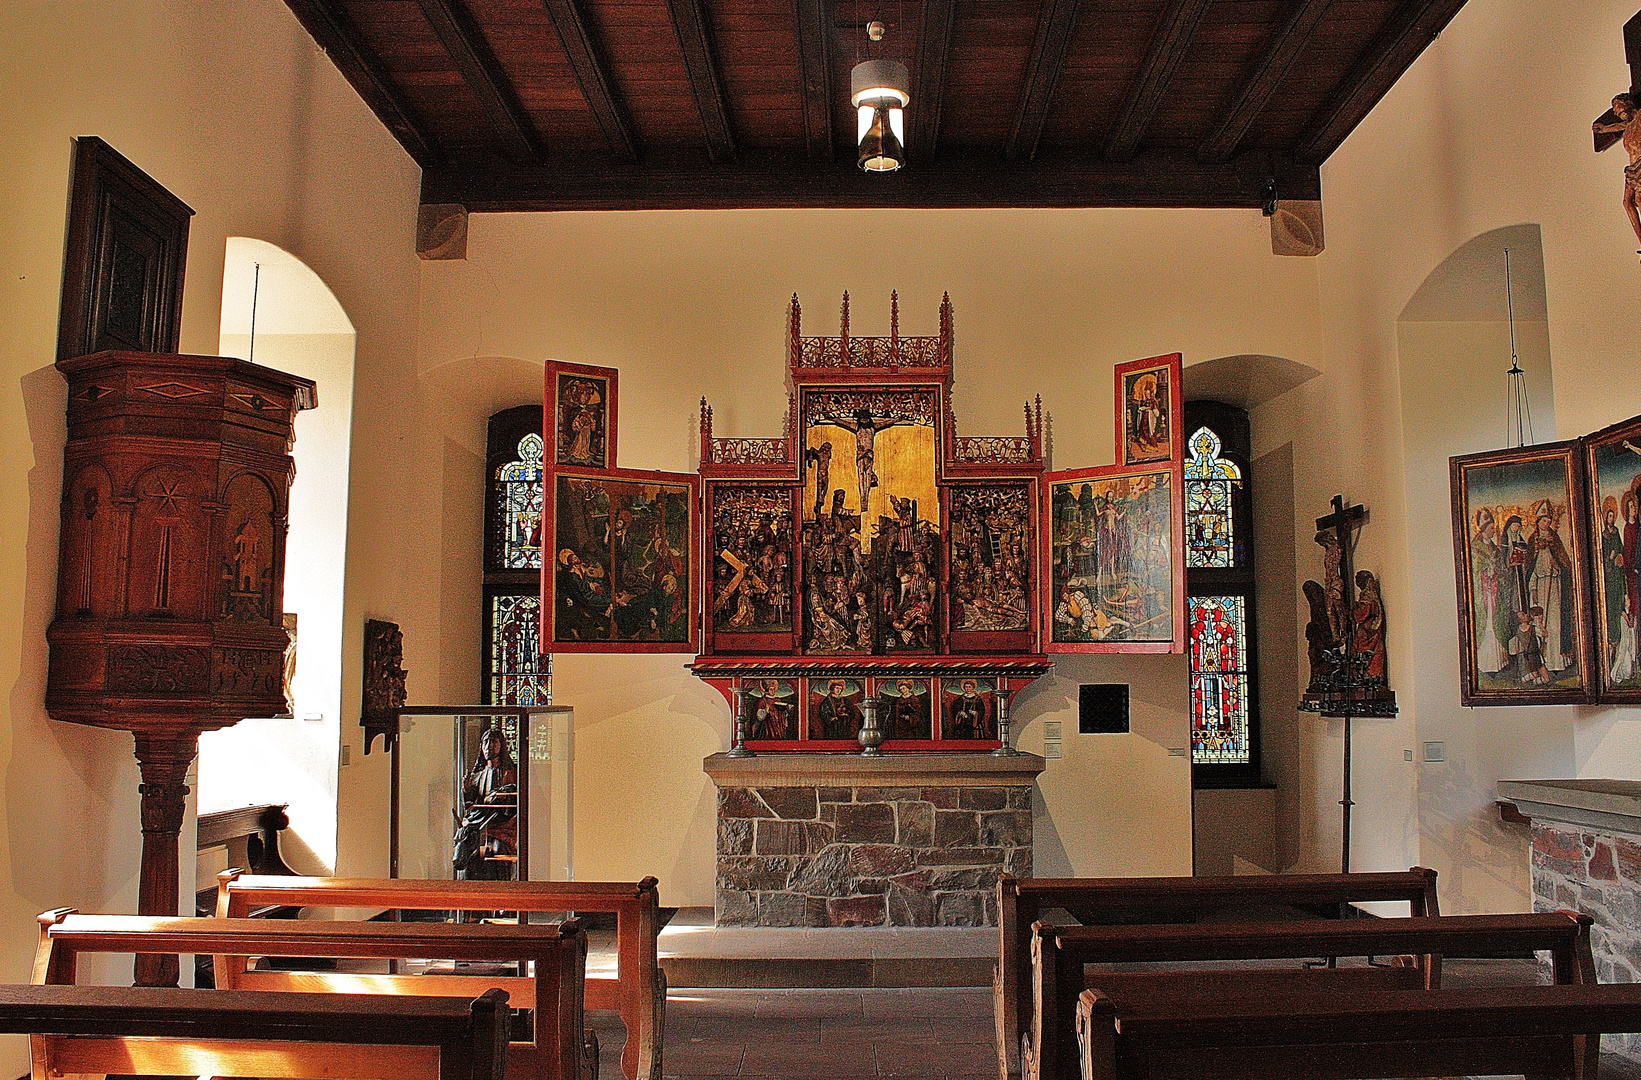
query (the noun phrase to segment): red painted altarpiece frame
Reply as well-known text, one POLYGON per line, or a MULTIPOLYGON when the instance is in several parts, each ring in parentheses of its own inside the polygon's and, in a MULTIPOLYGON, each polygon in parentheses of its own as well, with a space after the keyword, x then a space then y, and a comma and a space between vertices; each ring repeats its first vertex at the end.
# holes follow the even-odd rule
POLYGON ((773 438, 720 437, 713 431, 713 409, 702 399, 699 474, 645 473, 615 467, 616 370, 561 364, 548 364, 545 429, 555 433, 547 459, 543 536, 556 541, 556 475, 697 484, 691 527, 691 642, 555 642, 552 621, 556 544, 549 544, 543 569, 544 646, 556 652, 697 652, 689 668, 734 705, 737 687, 753 688, 766 678, 790 683, 793 739, 748 739, 754 751, 858 752, 856 741, 809 738, 809 693, 838 677, 859 683, 864 696, 905 677, 927 681, 933 739, 888 740, 885 751, 989 751, 1000 741, 941 738, 943 680, 982 679, 1010 699, 1053 667, 1053 652, 1155 653, 1184 651, 1184 577, 1180 366, 1178 354, 1118 366, 1116 373, 1118 461, 1125 451, 1123 372, 1167 365, 1171 382, 1168 404, 1173 457, 1162 463, 1047 473, 1041 399, 1026 404, 1023 436, 959 436, 951 403, 953 376, 952 310, 949 296, 942 300, 937 336, 900 336, 898 298, 892 298, 889 336, 852 337, 846 293, 837 336, 804 336, 797 296, 788 307, 787 361, 789 403, 781 435, 773 438), (934 479, 940 514, 934 647, 921 652, 804 652, 805 438, 801 410, 810 391, 926 391, 934 395, 934 479), (1052 643, 1049 482, 1095 475, 1102 479, 1159 472, 1168 471, 1172 488, 1174 638, 1165 642, 1052 643), (963 631, 951 628, 952 496, 970 486, 994 490, 1000 485, 1025 487, 1029 506, 1021 548, 1028 580, 1022 584, 1027 612, 1024 629, 963 631), (734 488, 772 495, 769 507, 785 506, 789 617, 775 630, 731 631, 727 607, 715 611, 716 507, 724 491, 734 488), (608 469, 558 466, 556 381, 561 372, 608 379, 608 469))

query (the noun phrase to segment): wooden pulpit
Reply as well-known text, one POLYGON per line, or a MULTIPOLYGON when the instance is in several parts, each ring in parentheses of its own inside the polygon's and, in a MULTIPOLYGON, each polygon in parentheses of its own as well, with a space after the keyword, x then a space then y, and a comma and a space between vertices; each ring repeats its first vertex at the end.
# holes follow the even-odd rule
MULTIPOLYGON (((200 732, 230 726, 243 718, 288 713, 284 692, 283 580, 295 413, 316 405, 314 382, 232 358, 109 350, 57 362, 69 385, 56 613, 48 632, 51 657, 45 705, 54 720, 132 731, 140 770, 142 853, 138 912, 145 915, 177 915, 178 837, 185 810, 187 768, 196 755, 200 732)), ((177 957, 145 956, 137 960, 138 985, 176 985, 177 957)))

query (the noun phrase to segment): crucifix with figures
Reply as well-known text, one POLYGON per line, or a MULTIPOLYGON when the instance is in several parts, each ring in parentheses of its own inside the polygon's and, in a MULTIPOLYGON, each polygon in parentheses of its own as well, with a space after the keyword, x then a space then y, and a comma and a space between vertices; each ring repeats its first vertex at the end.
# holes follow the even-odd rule
POLYGON ((1594 149, 1598 154, 1621 140, 1630 162, 1625 168, 1622 201, 1638 243, 1641 243, 1641 209, 1638 205, 1638 197, 1641 193, 1641 12, 1637 12, 1623 27, 1626 60, 1631 72, 1631 86, 1627 91, 1617 94, 1612 100, 1610 108, 1592 123, 1594 149))
POLYGON ((1387 717, 1396 715, 1397 705, 1386 675, 1384 610, 1378 580, 1370 571, 1354 569, 1356 536, 1368 517, 1365 506, 1349 504, 1341 494, 1332 498, 1332 512, 1316 520, 1315 542, 1324 550, 1324 584, 1308 580, 1303 588, 1311 607, 1311 619, 1306 631, 1312 676, 1298 708, 1344 721, 1341 872, 1350 871, 1352 719, 1363 716, 1387 717))

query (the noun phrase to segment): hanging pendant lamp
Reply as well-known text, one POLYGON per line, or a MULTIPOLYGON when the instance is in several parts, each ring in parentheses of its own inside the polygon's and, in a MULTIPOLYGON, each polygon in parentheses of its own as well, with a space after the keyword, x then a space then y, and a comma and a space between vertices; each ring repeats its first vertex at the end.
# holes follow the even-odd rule
POLYGON ((904 135, 904 110, 909 102, 909 73, 905 64, 892 60, 871 60, 855 65, 851 75, 852 103, 857 110, 858 165, 865 172, 893 172, 905 164, 904 135))

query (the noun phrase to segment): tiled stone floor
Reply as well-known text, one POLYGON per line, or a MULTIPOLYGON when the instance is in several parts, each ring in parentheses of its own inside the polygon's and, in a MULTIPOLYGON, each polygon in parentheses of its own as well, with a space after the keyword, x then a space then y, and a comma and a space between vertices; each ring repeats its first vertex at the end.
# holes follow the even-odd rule
MULTIPOLYGON (((668 995, 663 1075, 688 1080, 712 1080, 729 1077, 806 1080, 861 1080, 894 1076, 911 1080, 976 1080, 997 1075, 991 993, 989 989, 810 989, 781 990, 716 988, 675 990, 668 995)), ((598 1031, 601 1043, 600 1080, 620 1080, 619 1058, 624 1032, 614 1013, 589 1013, 589 1024, 598 1031)))

